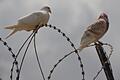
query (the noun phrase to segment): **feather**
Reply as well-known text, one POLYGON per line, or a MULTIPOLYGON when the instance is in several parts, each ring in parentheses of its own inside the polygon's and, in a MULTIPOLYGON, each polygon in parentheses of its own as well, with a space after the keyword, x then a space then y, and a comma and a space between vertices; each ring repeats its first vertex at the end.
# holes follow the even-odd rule
POLYGON ((17 26, 16 25, 12 25, 12 26, 5 27, 5 29, 13 29, 17 26))
POLYGON ((109 22, 108 17, 105 13, 101 13, 103 14, 100 14, 99 19, 98 17, 97 21, 94 22, 94 23, 87 27, 87 29, 85 30, 81 39, 80 46, 79 50, 81 51, 83 48, 88 47, 91 43, 95 43, 96 42, 101 38, 102 38, 107 31, 109 26, 108 23, 109 23, 108 20, 109 22))
POLYGON ((5 39, 9 38, 11 36, 18 31, 15 29, 12 31, 13 32, 9 34, 5 39))
POLYGON ((48 24, 47 23, 49 19, 50 14, 48 13, 52 13, 51 12, 50 8, 46 6, 47 7, 43 7, 39 12, 35 12, 31 14, 21 18, 22 19, 19 19, 17 24, 12 26, 5 27, 5 29, 10 29, 14 31, 5 38, 8 38, 9 37, 18 31, 25 30, 26 31, 30 31, 35 29, 37 25, 41 26, 42 28, 43 26, 40 25, 48 24))

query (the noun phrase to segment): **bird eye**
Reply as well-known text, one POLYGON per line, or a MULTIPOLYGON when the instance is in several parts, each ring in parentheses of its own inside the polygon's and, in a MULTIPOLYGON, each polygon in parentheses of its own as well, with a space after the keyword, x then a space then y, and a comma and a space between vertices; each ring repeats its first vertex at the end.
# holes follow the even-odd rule
POLYGON ((49 6, 48 9, 50 9, 49 6))

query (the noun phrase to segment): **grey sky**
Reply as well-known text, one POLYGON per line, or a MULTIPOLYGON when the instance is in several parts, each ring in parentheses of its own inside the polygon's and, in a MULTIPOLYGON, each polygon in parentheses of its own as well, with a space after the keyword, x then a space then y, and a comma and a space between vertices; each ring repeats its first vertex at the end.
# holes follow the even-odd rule
MULTIPOLYGON (((52 12, 49 23, 59 28, 68 35, 75 44, 76 47, 79 47, 80 38, 81 38, 83 32, 89 24, 93 23, 101 12, 105 12, 108 14, 110 21, 110 27, 107 33, 101 40, 101 41, 109 43, 113 45, 114 49, 114 51, 110 61, 111 61, 114 74, 115 78, 115 80, 119 80, 120 78, 120 71, 119 69, 120 65, 119 60, 120 62, 120 49, 119 45, 120 39, 118 36, 120 33, 120 28, 118 27, 119 23, 119 13, 120 15, 119 7, 120 1, 118 0, 72 0, 21 0, 0 0, 0 35, 3 39, 7 36, 10 31, 9 30, 5 30, 4 27, 10 25, 15 24, 19 18, 33 12, 38 11, 45 5, 49 5, 51 8, 52 12)), ((50 70, 57 61, 59 59, 63 57, 64 55, 73 50, 70 45, 60 34, 53 30, 48 28, 41 28, 38 33, 37 36, 37 46, 40 58, 46 78, 50 70)), ((61 63, 56 69, 51 80, 79 80, 82 78, 81 74, 81 70, 79 67, 79 63, 75 54, 74 54, 61 63)), ((86 80, 92 80, 95 75, 97 72, 101 67, 101 65, 97 55, 94 47, 90 47, 92 48, 87 48, 82 51, 81 54, 82 61, 83 61, 86 74, 86 80)), ((38 80, 42 79, 42 78, 39 73, 38 67, 33 49, 33 46, 31 45, 25 60, 21 75, 22 80, 38 80)), ((4 80, 8 80, 10 73, 11 64, 12 60, 11 56, 7 50, 0 41, 0 77, 4 80)), ((14 52, 16 52, 20 46, 30 33, 23 31, 21 31, 12 36, 8 39, 6 40, 11 47, 12 47, 14 52)), ((102 72, 97 79, 98 80, 105 80, 105 76, 103 72, 102 72)), ((107 49, 105 50, 109 52, 107 49)))

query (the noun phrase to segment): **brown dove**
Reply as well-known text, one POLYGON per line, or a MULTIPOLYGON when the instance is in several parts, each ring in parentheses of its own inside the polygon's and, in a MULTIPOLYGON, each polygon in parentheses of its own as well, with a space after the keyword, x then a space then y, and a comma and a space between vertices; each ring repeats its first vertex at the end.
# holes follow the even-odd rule
POLYGON ((86 47, 88 47, 91 43, 95 43, 96 42, 101 38, 102 38, 107 31, 109 27, 109 22, 107 14, 103 13, 101 13, 97 20, 97 21, 94 22, 94 23, 87 27, 87 29, 85 30, 81 39, 80 46, 78 50, 80 51, 86 47))

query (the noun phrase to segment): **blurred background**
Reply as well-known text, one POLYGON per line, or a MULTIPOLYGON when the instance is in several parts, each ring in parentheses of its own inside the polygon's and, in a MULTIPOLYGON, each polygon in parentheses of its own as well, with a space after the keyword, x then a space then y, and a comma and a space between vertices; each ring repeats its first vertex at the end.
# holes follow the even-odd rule
MULTIPOLYGON (((22 31, 17 33, 6 40, 5 37, 11 32, 8 30, 6 30, 3 28, 9 25, 16 24, 19 18, 24 16, 33 12, 39 11, 42 7, 48 5, 51 7, 52 13, 50 18, 49 23, 56 26, 56 27, 61 29, 62 31, 66 33, 66 35, 70 37, 72 42, 74 43, 77 48, 79 47, 80 39, 84 31, 87 27, 89 25, 95 21, 98 17, 101 12, 104 12, 108 14, 109 18, 110 26, 108 31, 105 36, 101 39, 102 42, 106 42, 112 44, 114 48, 114 51, 111 58, 110 59, 115 79, 116 80, 120 80, 120 53, 119 55, 120 49, 120 44, 119 46, 120 38, 119 36, 120 32, 119 23, 120 12, 119 7, 120 1, 118 0, 66 0, 0 0, 0 37, 6 41, 12 48, 14 52, 18 52, 17 51, 28 36, 31 32, 22 31)), ((42 67, 45 74, 46 79, 49 73, 55 63, 66 54, 73 50, 69 43, 60 34, 53 30, 48 28, 41 28, 37 34, 37 47, 42 67)), ((64 60, 56 69, 52 76, 51 80, 80 80, 82 79, 81 70, 79 67, 79 62, 78 62, 76 54, 74 54, 64 60)), ((88 80, 92 80, 96 73, 100 70, 101 66, 99 59, 94 47, 90 47, 83 50, 80 54, 84 65, 85 73, 85 79, 88 80)), ((38 69, 39 69, 37 63, 33 48, 33 43, 32 43, 29 49, 25 60, 24 63, 21 74, 21 80, 42 80, 42 77, 38 69)), ((0 44, 0 78, 2 78, 2 80, 8 80, 10 75, 10 71, 12 64, 13 59, 11 55, 5 46, 4 47, 1 41, 0 44)), ((106 78, 104 73, 103 70, 97 78, 97 80, 106 80, 106 78)), ((104 49, 107 51, 105 52, 109 53, 109 51, 108 47, 104 49)), ((20 58, 23 55, 21 54, 20 58)), ((23 50, 22 53, 24 52, 23 50)))

